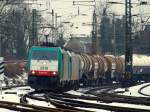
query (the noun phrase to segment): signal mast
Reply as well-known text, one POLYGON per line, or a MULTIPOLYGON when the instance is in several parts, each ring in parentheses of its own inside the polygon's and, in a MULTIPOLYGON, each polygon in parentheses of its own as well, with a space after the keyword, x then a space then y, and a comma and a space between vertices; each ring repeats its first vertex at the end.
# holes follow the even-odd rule
POLYGON ((130 80, 133 73, 133 67, 132 69, 133 65, 133 51, 132 36, 132 21, 131 16, 132 18, 131 11, 131 6, 132 8, 131 4, 131 0, 125 0, 125 75, 124 79, 129 81, 130 80))

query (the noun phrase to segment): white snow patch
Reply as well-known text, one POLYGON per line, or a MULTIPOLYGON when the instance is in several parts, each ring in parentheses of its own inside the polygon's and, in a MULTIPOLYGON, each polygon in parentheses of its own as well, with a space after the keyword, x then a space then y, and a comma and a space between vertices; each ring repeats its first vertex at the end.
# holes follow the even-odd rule
POLYGON ((83 93, 84 93, 90 90, 90 89, 94 89, 91 87, 87 87, 89 88, 80 88, 76 91, 83 93))
POLYGON ((141 92, 146 94, 149 95, 150 95, 150 86, 147 87, 143 89, 142 90, 141 92))
POLYGON ((22 94, 25 94, 31 91, 32 91, 34 90, 29 87, 27 85, 26 87, 22 87, 14 88, 7 90, 2 91, 2 94, 0 94, 0 100, 3 101, 7 101, 20 103, 20 98, 22 94), (29 90, 22 90, 24 89, 31 89, 29 90), (9 93, 11 94, 5 94, 6 92, 9 93), (15 93, 16 91, 16 94, 12 94, 10 93, 15 93))
POLYGON ((109 111, 101 109, 88 108, 84 108, 78 107, 76 108, 81 109, 89 111, 90 109, 90 111, 99 112, 112 112, 110 111, 109 111))
POLYGON ((103 103, 99 101, 86 100, 78 99, 71 99, 74 100, 85 102, 96 104, 109 105, 122 107, 135 108, 142 109, 146 109, 150 110, 150 106, 142 105, 129 104, 125 103, 103 103))
POLYGON ((27 99, 29 103, 29 104, 41 106, 54 108, 56 107, 47 102, 34 100, 32 99, 27 98, 27 99))
POLYGON ((84 94, 79 92, 72 90, 67 92, 66 93, 74 95, 79 95, 80 96, 84 94))
MULTIPOLYGON (((2 91, 2 94, 0 96, 0 100, 3 101, 7 101, 20 103, 20 101, 21 95, 25 94, 34 90, 35 89, 33 89, 28 86, 24 87, 20 87, 14 88, 7 90, 2 91), (9 92, 10 94, 5 94, 5 92, 9 92), (11 94, 11 93, 15 93, 16 91, 16 94, 11 94)), ((32 99, 27 98, 29 104, 42 106, 46 107, 50 107, 54 108, 56 107, 47 102, 34 100, 32 99)), ((11 111, 12 112, 12 110, 11 110, 0 108, 0 112, 10 112, 11 111)), ((15 110, 14 112, 16 112, 15 110)))
MULTIPOLYGON (((32 89, 31 88, 27 86, 28 87, 20 87, 7 90, 2 91, 2 95, 0 95, 0 100, 3 101, 17 102, 18 103, 20 102, 20 98, 22 94, 25 94, 34 90, 32 89), (5 92, 15 92, 18 94, 5 94, 5 92)), ((73 99, 71 100, 76 100, 86 102, 97 104, 109 105, 125 107, 136 108, 145 109, 149 109, 150 111, 150 106, 140 105, 131 104, 119 103, 103 103, 99 101, 84 100, 80 99, 73 99)), ((128 87, 129 91, 123 93, 119 93, 119 94, 124 95, 140 97, 143 96, 139 94, 138 91, 142 86, 149 84, 150 83, 146 83, 144 84, 143 84, 135 86, 129 88, 128 87)), ((34 100, 27 98, 27 99, 29 103, 30 104, 42 106, 55 108, 56 107, 47 102, 34 100)), ((76 91, 72 90, 66 93, 70 94, 82 96, 83 95, 87 95, 83 93, 87 91, 90 89, 84 88, 86 89, 82 88, 76 91)), ((86 108, 76 107, 78 108, 88 110, 99 112, 111 112, 109 111, 100 109, 86 108)), ((144 92, 146 94, 150 94, 149 89, 150 91, 150 87, 146 87, 142 92, 144 92)), ((0 111, 4 112, 8 112, 13 111, 6 109, 1 109, 0 107, 0 111)), ((123 91, 126 89, 124 88, 119 88, 114 91, 123 91)), ((42 97, 42 94, 36 94, 36 96, 42 97)))
MULTIPOLYGON (((148 84, 150 84, 150 83, 145 83, 140 85, 139 85, 128 88, 129 91, 123 92, 125 93, 120 93, 120 95, 132 96, 139 97, 146 97, 138 93, 138 90, 142 87, 148 84)), ((150 87, 145 87, 147 88, 143 89, 142 93, 143 92, 147 94, 150 94, 150 87)), ((124 88, 119 88, 117 89, 115 90, 117 91, 126 89, 124 88)))
MULTIPOLYGON (((65 93, 67 93, 73 95, 81 96, 85 96, 96 97, 94 95, 88 94, 84 94, 83 90, 84 91, 83 89, 82 91, 78 90, 76 91, 72 90, 65 93)), ((86 89, 85 92, 87 91, 86 89)))
POLYGON ((17 112, 12 110, 7 109, 0 108, 0 111, 3 112, 17 112))

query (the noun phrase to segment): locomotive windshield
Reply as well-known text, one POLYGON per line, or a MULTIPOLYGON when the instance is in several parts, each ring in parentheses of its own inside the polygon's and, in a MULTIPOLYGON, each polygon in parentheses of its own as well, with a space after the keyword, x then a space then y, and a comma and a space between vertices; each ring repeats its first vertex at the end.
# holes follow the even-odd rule
POLYGON ((32 51, 32 60, 57 60, 57 52, 55 51, 42 51, 34 50, 36 51, 32 51))

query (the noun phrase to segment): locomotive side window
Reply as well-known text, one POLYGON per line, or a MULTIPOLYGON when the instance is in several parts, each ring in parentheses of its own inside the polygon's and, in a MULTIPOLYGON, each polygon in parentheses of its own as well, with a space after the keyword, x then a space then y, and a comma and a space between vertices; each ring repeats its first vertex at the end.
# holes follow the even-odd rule
POLYGON ((33 51, 32 54, 32 60, 49 60, 49 61, 53 60, 57 60, 57 52, 55 51, 52 52, 51 50, 51 52, 47 51, 33 51))

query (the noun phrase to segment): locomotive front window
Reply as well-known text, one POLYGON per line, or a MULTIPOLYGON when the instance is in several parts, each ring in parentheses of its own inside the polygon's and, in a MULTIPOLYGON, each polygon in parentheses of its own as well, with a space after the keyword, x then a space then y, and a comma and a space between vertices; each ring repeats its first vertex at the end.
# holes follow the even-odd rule
POLYGON ((51 60, 49 61, 53 60, 57 60, 57 52, 55 51, 32 51, 32 60, 51 60))

